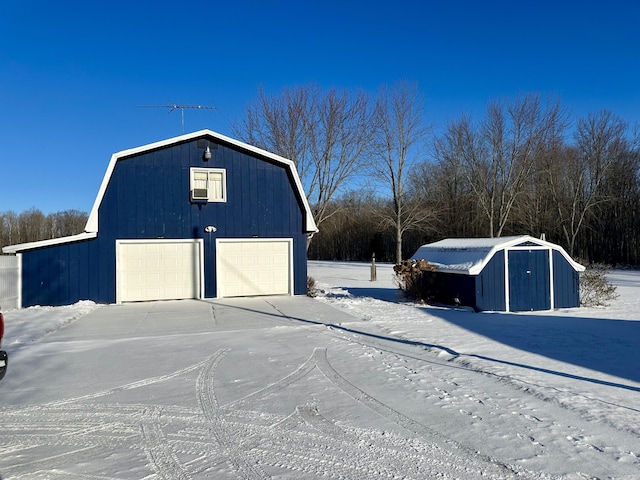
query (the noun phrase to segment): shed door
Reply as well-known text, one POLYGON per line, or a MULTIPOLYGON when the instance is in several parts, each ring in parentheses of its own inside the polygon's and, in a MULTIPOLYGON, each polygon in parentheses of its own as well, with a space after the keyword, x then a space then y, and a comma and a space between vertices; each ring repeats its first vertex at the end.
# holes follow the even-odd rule
POLYGON ((152 241, 136 242, 118 241, 116 245, 117 265, 117 302, 200 298, 200 249, 198 241, 186 240, 184 241, 152 241))
POLYGON ((225 297, 292 294, 292 239, 247 240, 233 239, 235 240, 218 239, 217 244, 216 258, 217 262, 217 279, 218 297, 225 297))
POLYGON ((550 279, 549 256, 548 250, 508 250, 509 292, 509 311, 518 311, 546 310, 550 309, 550 279))

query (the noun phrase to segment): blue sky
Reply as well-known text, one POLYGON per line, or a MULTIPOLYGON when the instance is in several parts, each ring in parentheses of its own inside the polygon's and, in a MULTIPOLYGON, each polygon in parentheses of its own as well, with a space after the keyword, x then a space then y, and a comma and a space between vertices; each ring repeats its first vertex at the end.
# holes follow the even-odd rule
POLYGON ((529 93, 557 96, 576 118, 607 108, 632 124, 640 121, 640 3, 632 0, 586 1, 408 1, 404 2, 309 0, 164 1, 62 1, 1 0, 0 15, 0 211, 23 211, 33 207, 48 213, 70 209, 90 211, 112 153, 181 134, 181 112, 137 107, 141 105, 192 104, 215 106, 216 110, 185 110, 185 133, 205 128, 230 136, 230 124, 243 116, 246 104, 256 98, 260 87, 273 94, 288 86, 316 83, 324 88, 363 89, 374 94, 380 85, 402 80, 415 80, 426 99, 426 119, 437 127, 465 112, 480 117, 488 101, 529 93))

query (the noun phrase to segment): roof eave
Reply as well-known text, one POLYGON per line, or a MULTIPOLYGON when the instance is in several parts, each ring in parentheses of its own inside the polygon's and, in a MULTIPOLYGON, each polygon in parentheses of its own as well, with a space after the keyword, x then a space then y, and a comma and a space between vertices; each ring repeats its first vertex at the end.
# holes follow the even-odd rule
POLYGON ((438 268, 437 270, 441 272, 472 275, 479 275, 484 268, 498 251, 519 245, 524 242, 531 242, 540 246, 549 248, 558 251, 576 271, 581 272, 585 270, 585 267, 572 259, 564 249, 560 246, 547 241, 535 238, 529 235, 506 237, 505 241, 496 243, 480 262, 467 269, 454 269, 438 268))
POLYGON ((529 241, 542 247, 546 247, 559 252, 576 271, 581 272, 585 270, 585 267, 572 259, 564 249, 560 246, 544 240, 538 239, 529 235, 521 235, 523 236, 513 237, 502 243, 496 244, 482 262, 470 269, 470 274, 475 275, 479 274, 487 263, 490 261, 497 251, 507 248, 516 246, 524 242, 529 241))
POLYGON ((477 275, 478 272, 474 272, 474 269, 458 269, 444 268, 440 268, 436 267, 435 269, 437 272, 444 273, 448 273, 462 275, 477 275))
POLYGON ((11 245, 2 248, 2 252, 6 254, 15 254, 23 251, 52 246, 61 244, 77 242, 92 239, 97 237, 97 233, 93 232, 83 232, 83 233, 75 235, 40 241, 11 245))

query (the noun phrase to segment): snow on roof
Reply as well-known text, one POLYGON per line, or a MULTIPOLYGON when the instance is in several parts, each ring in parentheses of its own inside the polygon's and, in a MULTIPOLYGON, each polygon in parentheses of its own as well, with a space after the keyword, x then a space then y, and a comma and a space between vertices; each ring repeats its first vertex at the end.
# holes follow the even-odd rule
POLYGON ((450 238, 442 240, 424 246, 441 248, 454 249, 491 249, 498 245, 500 245, 516 239, 520 239, 525 236, 510 236, 508 237, 480 238, 450 238))
POLYGON ((534 247, 550 248, 559 251, 577 271, 583 271, 584 267, 571 259, 561 246, 526 235, 516 236, 489 238, 454 238, 446 239, 419 247, 412 257, 414 259, 423 259, 435 266, 437 270, 454 273, 473 275, 478 275, 496 252, 505 248, 509 248, 524 244, 534 247))

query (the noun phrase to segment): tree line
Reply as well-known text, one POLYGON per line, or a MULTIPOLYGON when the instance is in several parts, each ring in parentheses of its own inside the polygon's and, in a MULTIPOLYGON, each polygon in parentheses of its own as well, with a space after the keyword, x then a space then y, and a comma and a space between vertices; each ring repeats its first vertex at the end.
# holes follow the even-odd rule
POLYGON ((49 214, 45 214, 38 209, 33 208, 18 214, 12 211, 0 212, 0 248, 5 246, 50 239, 73 235, 83 232, 88 217, 86 213, 76 210, 67 210, 49 214))
MULTIPOLYGON (((376 94, 338 89, 321 90, 317 85, 291 86, 272 96, 260 89, 257 98, 248 104, 244 116, 232 126, 232 134, 239 139, 294 161, 320 231, 308 243, 309 259, 368 260, 375 254, 378 260, 397 262, 410 257, 421 244, 451 237, 494 237, 527 234, 562 245, 572 256, 580 261, 639 266, 640 256, 640 132, 606 109, 574 119, 557 99, 544 99, 538 94, 525 94, 514 99, 490 101, 480 118, 464 114, 442 126, 429 125, 424 97, 415 83, 404 81, 381 87, 376 94)), ((35 208, 22 213, 0 212, 0 246, 59 237, 82 232, 88 215, 74 210, 45 215, 35 208)))
POLYGON ((633 128, 607 109, 574 119, 557 99, 544 99, 538 94, 525 94, 514 99, 490 101, 480 119, 464 114, 437 129, 429 125, 423 96, 413 82, 399 82, 393 86, 382 86, 376 95, 332 89, 324 91, 313 85, 287 88, 277 95, 268 95, 261 89, 258 98, 247 106, 245 119, 234 125, 234 134, 240 139, 293 160, 296 164, 320 231, 309 244, 310 259, 367 260, 374 254, 381 260, 397 262, 410 257, 421 244, 449 237, 493 237, 527 234, 560 244, 574 257, 583 261, 640 266, 640 137, 638 126, 633 128))

